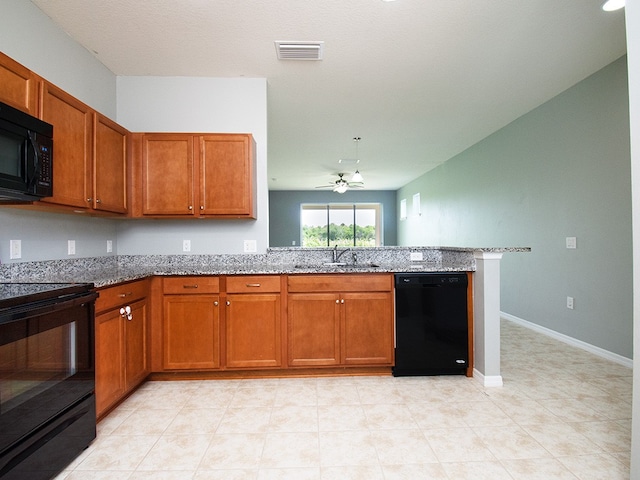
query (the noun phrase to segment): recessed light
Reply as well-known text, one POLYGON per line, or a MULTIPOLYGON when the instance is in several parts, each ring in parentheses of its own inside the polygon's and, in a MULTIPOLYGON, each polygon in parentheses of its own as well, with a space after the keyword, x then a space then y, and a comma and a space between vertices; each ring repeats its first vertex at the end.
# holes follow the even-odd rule
POLYGON ((602 9, 605 11, 613 11, 618 10, 625 7, 625 0, 608 0, 602 5, 602 9))

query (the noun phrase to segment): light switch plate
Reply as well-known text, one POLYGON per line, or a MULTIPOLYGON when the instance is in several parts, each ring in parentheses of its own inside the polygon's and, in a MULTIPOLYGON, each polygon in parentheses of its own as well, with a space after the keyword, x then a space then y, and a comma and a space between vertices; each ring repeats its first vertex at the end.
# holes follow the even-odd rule
POLYGON ((112 253, 113 251, 113 247, 112 240, 107 240, 106 247, 107 253, 112 253))
POLYGON ((257 241, 255 240, 244 240, 244 252, 247 253, 253 253, 257 252, 257 241))
POLYGON ((577 247, 577 242, 576 237, 566 237, 566 248, 569 249, 576 249, 577 247))
POLYGON ((68 255, 75 255, 76 253, 76 244, 75 240, 68 240, 68 255))
POLYGON ((183 241, 183 252, 190 252, 191 250, 191 241, 186 239, 184 240, 183 241))

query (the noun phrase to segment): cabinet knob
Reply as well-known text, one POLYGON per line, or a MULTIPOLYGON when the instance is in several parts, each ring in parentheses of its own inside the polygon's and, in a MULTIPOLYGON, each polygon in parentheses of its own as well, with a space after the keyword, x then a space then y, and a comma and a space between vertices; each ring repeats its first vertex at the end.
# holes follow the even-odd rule
POLYGON ((87 202, 91 202, 93 200, 90 196, 90 198, 87 198, 87 202))
POLYGON ((341 301, 337 299, 335 302, 337 304, 341 303, 339 302, 341 301))
POLYGON ((218 306, 219 304, 219 302, 218 301, 214 301, 214 306, 218 306))
POLYGON ((125 318, 129 321, 133 320, 132 319, 132 311, 130 306, 128 304, 127 306, 120 308, 119 312, 122 317, 125 318))
POLYGON ((345 303, 343 298, 341 301, 342 305, 343 304, 345 303))
POLYGON ((97 204, 101 203, 101 200, 100 199, 96 199, 96 203, 99 203, 97 204))
POLYGON ((204 210, 204 205, 201 205, 200 208, 200 210, 204 210))
POLYGON ((122 293, 118 295, 120 298, 124 298, 128 296, 132 295, 132 292, 124 292, 126 293, 122 293))
POLYGON ((226 301, 226 305, 229 306, 230 306, 230 301, 226 301))
POLYGON ((191 205, 189 205, 188 208, 188 210, 192 211, 193 210, 193 206, 191 205))

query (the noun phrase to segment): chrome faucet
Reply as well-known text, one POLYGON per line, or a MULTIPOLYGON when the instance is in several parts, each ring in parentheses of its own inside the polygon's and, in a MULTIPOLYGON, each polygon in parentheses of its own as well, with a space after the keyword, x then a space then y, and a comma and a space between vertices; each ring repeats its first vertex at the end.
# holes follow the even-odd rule
POLYGON ((333 263, 337 263, 341 256, 345 253, 351 249, 347 248, 346 248, 340 252, 338 252, 338 245, 336 244, 333 249, 332 251, 332 255, 333 263))

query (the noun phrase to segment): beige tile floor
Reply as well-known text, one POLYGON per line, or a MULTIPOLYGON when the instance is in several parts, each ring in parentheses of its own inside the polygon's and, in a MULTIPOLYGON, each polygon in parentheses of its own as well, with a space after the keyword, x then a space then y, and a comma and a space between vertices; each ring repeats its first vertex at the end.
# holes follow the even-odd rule
POLYGON ((98 425, 98 439, 56 480, 127 479, 268 480, 283 479, 308 480, 480 479, 625 479, 629 478, 631 397, 631 370, 508 322, 503 322, 502 367, 505 387, 483 388, 477 380, 458 376, 438 377, 359 377, 165 382, 148 382, 98 425))

